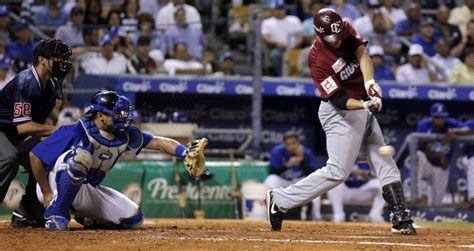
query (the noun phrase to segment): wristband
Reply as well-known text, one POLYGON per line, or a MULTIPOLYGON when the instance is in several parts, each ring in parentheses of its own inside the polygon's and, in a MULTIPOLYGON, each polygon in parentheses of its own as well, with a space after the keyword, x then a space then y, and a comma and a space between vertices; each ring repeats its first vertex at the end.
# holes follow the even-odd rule
POLYGON ((365 82, 366 87, 368 85, 376 84, 375 83, 374 79, 371 79, 365 82))
POLYGON ((181 144, 177 146, 175 152, 175 156, 183 158, 187 157, 186 156, 186 152, 187 148, 183 145, 181 144))

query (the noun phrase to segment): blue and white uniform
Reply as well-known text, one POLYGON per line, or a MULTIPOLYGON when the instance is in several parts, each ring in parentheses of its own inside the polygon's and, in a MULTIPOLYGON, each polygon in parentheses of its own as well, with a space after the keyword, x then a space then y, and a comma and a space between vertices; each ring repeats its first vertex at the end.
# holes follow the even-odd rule
MULTIPOLYGON (((286 149, 284 144, 279 144, 272 149, 271 153, 269 174, 264 181, 264 183, 269 189, 283 188, 287 187, 297 182, 310 174, 318 168, 312 152, 309 148, 303 146, 304 148, 304 160, 299 164, 288 168, 284 166, 292 156, 286 149)), ((320 207, 320 197, 317 197, 312 200, 312 220, 321 220, 320 207)))
MULTIPOLYGON (((468 188, 468 200, 472 202, 474 202, 474 146, 471 145, 466 148, 466 154, 467 156, 463 160, 464 165, 467 167, 466 175, 468 188)), ((464 126, 474 133, 474 119, 470 119, 464 123, 464 126)))
MULTIPOLYGON (((452 152, 451 149, 451 145, 445 143, 441 140, 427 142, 417 151, 418 165, 418 194, 420 197, 424 195, 428 196, 428 205, 437 206, 441 205, 444 196, 446 192, 449 179, 449 168, 443 169, 439 159, 427 156, 424 151, 428 150, 445 156, 449 159, 452 152), (428 183, 423 180, 424 178, 428 183)), ((437 133, 438 134, 444 134, 453 129, 462 128, 462 124, 454 118, 446 117, 444 125, 442 128, 436 128, 433 123, 431 118, 422 119, 417 126, 416 132, 431 134, 437 133)))
MULTIPOLYGON (((48 176, 50 188, 53 194, 53 199, 46 211, 45 217, 56 215, 68 218, 69 212, 95 220, 109 222, 124 228, 136 228, 140 226, 144 217, 138 205, 119 192, 100 184, 124 151, 129 151, 136 154, 153 139, 153 135, 141 132, 138 128, 131 126, 127 132, 121 135, 108 134, 99 130, 89 117, 85 117, 74 124, 62 127, 56 132, 35 147, 32 151, 45 165, 48 176), (77 161, 73 164, 71 160, 82 154, 87 157, 77 161), (60 189, 72 191, 65 195, 59 193, 60 189), (81 164, 88 167, 80 169, 81 164)), ((43 195, 38 184, 37 189, 38 199, 43 202, 43 195)))
POLYGON ((344 204, 350 204, 354 205, 363 204, 368 204, 373 200, 371 209, 368 215, 369 221, 374 222, 383 222, 384 220, 382 216, 385 203, 383 198, 380 184, 377 178, 372 175, 370 167, 368 163, 359 163, 353 166, 353 170, 358 169, 363 171, 370 175, 372 179, 366 180, 359 176, 353 175, 351 174, 345 182, 328 191, 327 194, 332 206, 334 216, 333 220, 336 222, 344 222, 346 217, 344 210, 344 204))

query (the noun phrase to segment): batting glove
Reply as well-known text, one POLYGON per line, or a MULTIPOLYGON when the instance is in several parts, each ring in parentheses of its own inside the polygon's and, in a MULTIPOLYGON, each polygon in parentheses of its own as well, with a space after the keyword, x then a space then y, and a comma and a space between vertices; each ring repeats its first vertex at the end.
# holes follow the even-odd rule
POLYGON ((371 112, 380 112, 382 108, 382 102, 381 98, 377 97, 371 97, 370 100, 366 101, 363 101, 363 106, 366 111, 371 112))
POLYGON ((368 96, 372 98, 373 97, 383 98, 382 97, 382 91, 379 85, 372 79, 366 82, 365 82, 364 86, 366 90, 368 96))

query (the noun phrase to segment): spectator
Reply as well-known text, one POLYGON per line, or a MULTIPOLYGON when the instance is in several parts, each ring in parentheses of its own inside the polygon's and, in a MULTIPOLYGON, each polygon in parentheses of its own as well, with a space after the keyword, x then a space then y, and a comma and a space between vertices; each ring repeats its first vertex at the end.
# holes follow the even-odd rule
POLYGON ((458 27, 461 31, 464 36, 466 34, 466 30, 467 24, 473 18, 472 11, 474 11, 474 0, 464 0, 464 5, 460 7, 457 7, 451 10, 448 21, 450 24, 457 25, 458 27))
POLYGON ((423 48, 424 53, 431 57, 435 55, 436 53, 436 49, 435 49, 438 39, 438 38, 434 33, 434 22, 431 18, 427 18, 421 22, 420 29, 420 34, 413 37, 411 40, 412 43, 421 45, 423 48))
POLYGON ((16 41, 7 44, 6 49, 6 53, 9 58, 14 60, 20 58, 31 64, 32 60, 32 56, 33 48, 35 44, 31 36, 31 33, 28 26, 27 22, 23 20, 19 21, 15 21, 14 26, 16 41))
POLYGON ((435 34, 436 34, 441 37, 448 38, 449 46, 452 47, 456 46, 461 41, 462 37, 461 31, 459 29, 456 25, 451 25, 453 24, 448 23, 449 11, 448 7, 444 6, 446 5, 442 5, 438 8, 437 13, 437 21, 435 25, 435 34))
MULTIPOLYGON (((471 145, 467 147, 466 151, 466 155, 462 160, 463 165, 466 167, 467 189, 467 200, 470 205, 470 209, 474 209, 474 147, 471 145)), ((469 134, 474 134, 474 118, 471 118, 464 123, 464 128, 469 128, 469 134)))
POLYGON ((379 5, 377 0, 375 3, 370 3, 369 2, 367 11, 364 16, 362 16, 356 19, 353 24, 354 27, 359 34, 363 34, 374 31, 373 30, 373 24, 375 17, 381 17, 383 22, 383 26, 385 30, 390 30, 394 27, 391 21, 389 16, 385 14, 378 9, 379 5))
POLYGON ((162 39, 162 35, 160 31, 156 31, 155 28, 155 23, 153 18, 150 14, 146 13, 143 13, 138 16, 138 30, 134 35, 134 43, 135 45, 139 37, 143 36, 147 36, 151 38, 151 48, 154 49, 161 49, 163 43, 162 39))
MULTIPOLYGON (((308 57, 313 44, 310 45, 302 49, 301 48, 298 58, 298 64, 297 69, 299 70, 301 78, 302 77, 311 77, 311 71, 309 67, 308 66, 308 57)), ((313 43, 314 43, 315 37, 312 42, 313 43)))
POLYGON ((458 65, 454 68, 450 77, 449 82, 452 83, 468 85, 474 86, 474 49, 473 49, 466 51, 466 55, 464 59, 464 63, 462 63, 458 65))
POLYGON ((181 74, 187 74, 202 75, 207 73, 202 63, 195 60, 189 55, 186 43, 179 42, 175 44, 173 56, 174 54, 174 58, 169 59, 165 60, 164 65, 165 70, 167 71, 169 75, 173 76, 181 74))
POLYGON ((165 55, 167 52, 170 56, 173 53, 172 48, 174 48, 175 44, 179 42, 183 42, 187 44, 188 52, 195 60, 200 60, 202 56, 202 50, 204 43, 204 36, 201 29, 195 27, 187 24, 186 17, 186 12, 185 8, 180 7, 176 9, 174 14, 175 20, 175 25, 169 28, 164 35, 164 42, 162 46, 162 51, 165 55))
POLYGON ((95 56, 86 58, 82 61, 81 66, 84 69, 85 73, 92 74, 122 74, 126 73, 127 60, 125 56, 113 50, 113 41, 111 37, 107 34, 102 36, 100 40, 101 52, 95 56))
POLYGON ((361 16, 361 14, 357 8, 353 5, 349 3, 348 2, 347 4, 345 0, 331 0, 331 4, 329 8, 333 9, 345 20, 347 20, 351 22, 351 23, 359 17, 361 16))
POLYGON ((212 74, 217 67, 216 66, 214 60, 215 62, 215 54, 212 48, 206 47, 203 50, 202 54, 203 54, 201 62, 203 64, 207 74, 212 74))
POLYGON ((405 64, 399 67, 396 76, 396 81, 400 83, 413 84, 428 84, 432 81, 437 81, 436 74, 429 68, 425 59, 423 56, 423 48, 418 44, 414 44, 410 46, 408 54, 408 63, 405 64))
MULTIPOLYGON (((286 187, 296 182, 309 175, 318 168, 316 164, 314 156, 311 150, 300 143, 297 133, 291 132, 286 132, 283 138, 283 143, 276 146, 271 150, 269 175, 265 178, 264 183, 269 189, 274 189, 282 187, 286 187)), ((320 209, 320 197, 318 197, 312 201, 312 220, 321 220, 320 209)))
POLYGON ((449 54, 449 43, 447 38, 438 40, 436 48, 437 54, 430 58, 435 65, 437 74, 438 80, 443 81, 448 81, 454 68, 458 65, 462 63, 459 59, 455 57, 451 57, 449 54))
POLYGON ((393 26, 394 25, 395 25, 401 21, 408 19, 405 13, 402 9, 396 7, 395 4, 395 0, 383 0, 383 5, 380 10, 384 13, 384 14, 389 16, 393 26))
POLYGON ((10 80, 14 78, 15 75, 11 70, 12 61, 6 56, 4 55, 0 55, 0 90, 4 88, 4 87, 10 80))
POLYGON ((407 37, 411 37, 419 32, 419 26, 421 22, 421 12, 419 4, 415 2, 411 2, 409 6, 408 13, 408 18, 399 22, 395 24, 395 31, 398 35, 407 37))
POLYGON ((152 74, 157 72, 158 67, 156 62, 150 57, 151 45, 151 41, 150 37, 143 36, 138 39, 135 54, 131 56, 129 60, 127 65, 129 73, 134 74, 152 74))
POLYGON ((303 21, 302 26, 303 24, 303 36, 306 44, 312 44, 313 41, 315 36, 313 16, 317 14, 317 12, 325 6, 323 2, 323 0, 312 0, 310 6, 309 6, 312 15, 303 21))
POLYGON ((102 17, 102 5, 101 0, 86 0, 85 19, 84 23, 87 25, 93 25, 97 26, 98 25, 102 25, 106 24, 106 22, 102 17))
POLYGON ((82 46, 84 45, 84 39, 82 31, 82 27, 84 19, 84 11, 80 6, 76 6, 71 9, 70 16, 70 21, 66 25, 62 26, 56 31, 55 38, 61 40, 67 44, 72 48, 82 46))
POLYGON ((373 31, 362 35, 372 45, 378 45, 382 47, 384 52, 384 62, 390 66, 398 65, 399 57, 402 45, 400 39, 395 32, 386 28, 386 20, 384 19, 382 14, 378 14, 381 12, 374 12, 372 21, 373 23, 373 31))
POLYGON ((48 0, 44 6, 40 9, 38 11, 35 15, 35 22, 34 20, 35 25, 39 26, 52 27, 56 28, 63 25, 67 22, 68 16, 59 5, 58 0, 48 0))
POLYGON ((65 13, 70 13, 73 7, 81 7, 84 11, 86 8, 86 0, 66 0, 65 3, 64 2, 64 0, 62 0, 63 2, 63 8, 62 8, 65 13))
POLYGON ((354 166, 348 179, 339 185, 328 191, 327 194, 332 206, 334 218, 333 219, 334 222, 344 222, 346 218, 344 210, 344 204, 358 205, 362 203, 371 203, 372 205, 371 209, 368 215, 368 222, 383 223, 385 222, 382 215, 385 204, 380 184, 377 178, 371 173, 371 169, 368 163, 359 163, 354 166))
POLYGON ((130 58, 134 52, 134 50, 131 39, 127 36, 126 32, 121 28, 123 27, 111 27, 108 34, 113 41, 114 47, 114 51, 115 51, 122 54, 128 58, 130 58))
POLYGON ((137 20, 137 12, 139 8, 139 4, 138 0, 125 0, 122 5, 122 10, 120 18, 121 18, 121 23, 123 30, 128 34, 126 35, 133 34, 137 31, 138 18, 137 20))
POLYGON ((418 194, 421 195, 422 179, 426 179, 431 187, 431 194, 428 195, 428 204, 431 206, 440 206, 446 192, 449 176, 449 160, 451 153, 451 149, 452 139, 458 134, 466 130, 462 129, 461 123, 456 119, 448 117, 449 115, 445 105, 441 103, 434 103, 431 107, 431 118, 425 118, 418 122, 416 132, 420 133, 435 134, 433 133, 444 134, 443 140, 438 140, 430 141, 422 145, 417 152, 418 162, 418 194))
POLYGON ((7 44, 7 43, 11 42, 10 35, 9 27, 10 23, 10 19, 9 15, 10 13, 9 8, 5 5, 0 5, 0 42, 3 44, 7 44))
POLYGON ((174 15, 176 8, 183 7, 185 10, 186 18, 185 18, 189 25, 194 26, 194 27, 202 30, 201 18, 200 15, 195 7, 187 4, 185 4, 185 0, 171 0, 168 4, 163 7, 158 13, 155 20, 156 28, 160 30, 165 31, 169 28, 175 25, 175 20, 174 15))
POLYGON ((395 78, 392 71, 390 67, 384 63, 384 51, 383 47, 377 45, 373 45, 369 47, 369 55, 371 58, 374 68, 374 80, 378 81, 383 80, 388 80, 393 81, 396 79, 395 78))
POLYGON ((263 20, 261 27, 261 30, 263 41, 270 49, 270 58, 274 75, 281 77, 282 73, 283 55, 287 49, 291 49, 296 48, 301 45, 303 28, 301 21, 297 17, 286 15, 286 11, 284 1, 280 0, 274 5, 273 12, 273 17, 263 20))
POLYGON ((467 28, 462 38, 461 42, 460 42, 453 48, 452 49, 450 53, 452 57, 458 57, 462 60, 464 59, 466 51, 469 50, 474 49, 474 20, 470 20, 467 25, 467 28))
POLYGON ((107 15, 107 19, 106 20, 109 27, 117 27, 121 26, 121 14, 120 10, 115 9, 111 9, 108 13, 107 15))
POLYGON ((218 76, 231 76, 236 75, 234 68, 234 61, 233 56, 231 52, 226 52, 221 55, 219 60, 220 62, 220 71, 217 72, 213 75, 218 76))
POLYGON ((138 7, 139 5, 139 9, 138 13, 146 13, 152 15, 154 15, 159 12, 161 3, 162 2, 164 2, 160 0, 139 0, 138 7))

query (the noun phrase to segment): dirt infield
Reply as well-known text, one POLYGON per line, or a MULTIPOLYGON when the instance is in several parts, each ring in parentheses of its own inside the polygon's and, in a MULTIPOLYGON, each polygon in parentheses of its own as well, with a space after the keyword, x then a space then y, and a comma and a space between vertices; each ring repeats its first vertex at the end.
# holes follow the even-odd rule
POLYGON ((474 250, 474 229, 453 229, 419 228, 417 236, 392 236, 389 231, 390 225, 386 224, 345 223, 307 222, 285 221, 282 232, 270 232, 266 222, 248 222, 232 220, 193 220, 160 219, 156 220, 147 220, 140 230, 130 231, 95 230, 84 230, 77 224, 72 224, 70 232, 48 232, 43 229, 11 229, 6 221, 0 224, 0 250, 56 250, 60 249, 75 250, 222 250, 230 251, 235 250, 364 250, 444 250, 467 249, 474 250))

